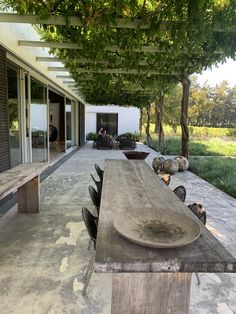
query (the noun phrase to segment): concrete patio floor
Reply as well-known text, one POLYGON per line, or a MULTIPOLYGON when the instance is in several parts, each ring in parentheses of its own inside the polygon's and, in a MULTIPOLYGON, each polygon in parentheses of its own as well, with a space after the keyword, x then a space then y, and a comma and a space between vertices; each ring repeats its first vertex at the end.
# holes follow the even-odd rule
MULTIPOLYGON (((95 174, 94 163, 98 163, 102 168, 105 159, 126 159, 120 150, 99 150, 93 149, 91 143, 88 143, 76 153, 41 184, 41 210, 39 214, 17 214, 17 205, 0 218, 0 287, 1 295, 0 314, 20 313, 45 314, 58 314, 62 313, 75 314, 110 314, 111 286, 111 274, 93 274, 85 297, 81 297, 82 279, 83 272, 87 264, 91 253, 87 250, 88 236, 83 223, 81 213, 82 206, 93 209, 87 188, 92 181, 89 173, 95 174)), ((190 172, 186 171, 182 173, 177 173, 171 177, 171 189, 180 184, 185 185, 187 192, 186 204, 199 201, 207 209, 207 226, 210 230, 236 258, 236 238, 234 233, 236 229, 236 200, 222 192, 190 172)), ((192 279, 190 314, 229 314, 236 313, 236 274, 224 274, 200 274, 201 283, 198 287, 194 273, 192 279)), ((150 154, 146 160, 151 165, 152 159, 159 154, 140 144, 138 149, 149 150, 150 154)))

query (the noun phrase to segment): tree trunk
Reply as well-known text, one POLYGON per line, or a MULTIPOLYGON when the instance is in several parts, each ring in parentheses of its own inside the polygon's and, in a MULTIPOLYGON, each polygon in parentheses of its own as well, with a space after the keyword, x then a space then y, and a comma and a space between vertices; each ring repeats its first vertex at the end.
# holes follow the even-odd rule
POLYGON ((154 132, 157 134, 158 134, 159 126, 159 115, 158 104, 159 103, 155 102, 155 128, 154 132))
POLYGON ((140 141, 142 138, 142 129, 143 115, 143 108, 140 109, 140 114, 139 127, 140 141))
POLYGON ((164 137, 163 120, 164 98, 164 94, 161 92, 159 100, 159 109, 160 107, 159 114, 159 128, 158 126, 159 131, 159 135, 158 146, 160 152, 162 142, 164 145, 164 137))
POLYGON ((147 115, 147 120, 146 129, 147 143, 149 147, 152 142, 152 139, 150 135, 150 112, 151 106, 149 103, 146 107, 147 115))
POLYGON ((189 138, 188 119, 188 114, 189 98, 189 94, 191 82, 188 76, 186 75, 184 75, 181 79, 181 80, 183 91, 182 99, 181 104, 181 116, 180 121, 182 132, 182 142, 181 155, 187 158, 188 160, 189 155, 188 146, 189 138))

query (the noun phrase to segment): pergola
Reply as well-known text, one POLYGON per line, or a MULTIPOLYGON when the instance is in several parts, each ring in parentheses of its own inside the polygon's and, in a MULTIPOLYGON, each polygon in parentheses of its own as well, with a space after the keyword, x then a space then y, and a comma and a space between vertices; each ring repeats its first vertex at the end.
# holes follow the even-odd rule
POLYGON ((189 76, 229 57, 235 58, 236 46, 236 4, 234 0, 226 1, 222 0, 204 1, 153 1, 147 0, 126 1, 85 1, 43 1, 37 0, 29 1, 21 1, 20 4, 10 0, 4 0, 6 7, 11 7, 16 13, 0 13, 0 22, 39 24, 42 41, 35 41, 19 40, 18 44, 22 46, 37 47, 48 47, 53 57, 47 57, 36 56, 37 62, 62 62, 65 67, 49 66, 48 71, 61 72, 69 71, 69 75, 58 74, 58 78, 62 79, 91 103, 132 105, 143 107, 158 99, 163 107, 163 94, 172 88, 174 84, 181 82, 183 87, 183 95, 181 107, 182 145, 182 155, 188 158, 188 103, 190 84, 189 76))

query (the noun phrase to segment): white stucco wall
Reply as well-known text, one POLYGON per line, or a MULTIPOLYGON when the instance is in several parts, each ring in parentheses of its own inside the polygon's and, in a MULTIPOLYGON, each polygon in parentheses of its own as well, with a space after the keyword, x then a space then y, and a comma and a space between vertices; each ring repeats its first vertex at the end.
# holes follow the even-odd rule
POLYGON ((111 105, 109 106, 102 106, 86 105, 85 123, 86 133, 87 134, 90 132, 96 132, 96 125, 97 121, 96 114, 99 113, 117 113, 118 115, 118 135, 127 132, 139 132, 139 125, 140 111, 138 108, 132 107, 123 107, 111 105))

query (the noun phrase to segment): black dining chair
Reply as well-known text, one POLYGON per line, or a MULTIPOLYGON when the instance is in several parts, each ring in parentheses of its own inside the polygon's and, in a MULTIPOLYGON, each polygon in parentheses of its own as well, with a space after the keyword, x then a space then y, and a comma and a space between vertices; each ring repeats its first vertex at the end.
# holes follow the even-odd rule
POLYGON ((171 184, 170 183, 171 178, 170 174, 163 174, 165 175, 161 175, 161 180, 167 185, 171 184))
POLYGON ((183 202, 185 201, 186 197, 186 190, 184 186, 180 185, 181 186, 177 186, 173 191, 179 199, 183 202))
POLYGON ((83 278, 83 288, 81 294, 84 296, 86 292, 87 287, 91 278, 94 268, 95 257, 96 249, 97 229, 98 222, 98 218, 92 215, 88 209, 84 207, 82 209, 82 214, 83 220, 89 236, 93 244, 94 250, 89 262, 84 275, 83 278))
POLYGON ((102 197, 100 197, 98 192, 95 190, 93 186, 89 185, 89 193, 92 201, 99 215, 100 206, 101 198, 102 197))
POLYGON ((104 170, 102 170, 96 163, 94 166, 98 176, 99 176, 100 180, 101 180, 102 183, 103 181, 104 170))
MULTIPOLYGON (((202 222, 205 226, 207 218, 207 217, 205 208, 200 204, 198 203, 192 203, 194 204, 189 204, 188 207, 202 222)), ((200 285, 200 281, 199 274, 197 273, 195 273, 197 280, 198 285, 200 285)))
POLYGON ((102 182, 101 181, 97 181, 91 173, 91 177, 97 188, 97 192, 98 192, 100 198, 101 198, 102 186, 102 182))

